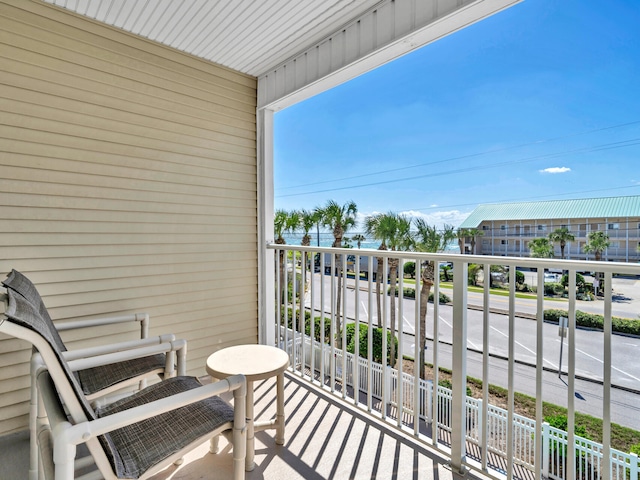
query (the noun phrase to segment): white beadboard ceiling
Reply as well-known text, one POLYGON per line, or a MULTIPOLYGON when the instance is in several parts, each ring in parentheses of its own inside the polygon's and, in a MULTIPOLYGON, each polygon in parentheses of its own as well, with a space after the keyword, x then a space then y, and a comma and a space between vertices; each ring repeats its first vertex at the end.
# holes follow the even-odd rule
POLYGON ((96 20, 244 73, 258 77, 325 37, 376 5, 381 0, 43 0, 50 3, 96 20))

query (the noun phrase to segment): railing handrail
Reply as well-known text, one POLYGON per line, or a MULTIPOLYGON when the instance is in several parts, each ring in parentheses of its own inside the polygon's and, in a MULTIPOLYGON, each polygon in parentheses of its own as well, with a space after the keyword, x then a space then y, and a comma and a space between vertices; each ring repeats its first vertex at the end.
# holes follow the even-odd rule
POLYGON ((381 250, 363 248, 359 249, 294 245, 269 243, 266 248, 274 250, 285 250, 302 252, 336 254, 359 256, 371 256, 383 258, 399 258, 413 260, 435 261, 455 263, 457 262, 535 268, 555 268, 563 270, 589 271, 608 272, 622 274, 640 274, 640 264, 636 263, 584 260, 500 256, 439 253, 381 250))

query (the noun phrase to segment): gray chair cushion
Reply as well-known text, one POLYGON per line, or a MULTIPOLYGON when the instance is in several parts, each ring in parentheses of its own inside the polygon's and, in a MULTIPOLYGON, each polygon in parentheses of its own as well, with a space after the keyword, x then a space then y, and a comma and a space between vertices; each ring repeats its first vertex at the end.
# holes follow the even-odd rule
POLYGON ((165 354, 156 354, 156 355, 144 357, 78 371, 76 373, 79 378, 82 389, 85 395, 90 395, 127 380, 159 369, 164 371, 165 363, 165 354))
MULTIPOLYGON (((154 465, 191 443, 233 420, 234 414, 233 408, 219 397, 212 397, 113 431, 109 435, 114 447, 114 452, 119 458, 110 460, 123 469, 117 472, 119 478, 137 478, 154 465)), ((100 408, 96 412, 99 418, 202 386, 195 377, 175 377, 149 387, 131 396, 100 408)))

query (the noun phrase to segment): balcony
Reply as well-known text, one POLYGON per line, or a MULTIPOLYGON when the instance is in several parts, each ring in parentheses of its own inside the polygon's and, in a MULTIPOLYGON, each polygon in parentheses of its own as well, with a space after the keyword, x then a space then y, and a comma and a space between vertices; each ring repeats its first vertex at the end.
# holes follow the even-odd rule
MULTIPOLYGON (((625 385, 619 374, 618 337, 612 334, 611 317, 620 314, 611 290, 615 275, 640 275, 639 266, 614 263, 338 249, 271 245, 276 280, 265 287, 273 292, 268 339, 290 354, 290 367, 286 377, 286 445, 276 446, 271 435, 263 431, 257 435, 256 470, 247 474, 247 478, 421 478, 433 474, 450 479, 456 471, 489 478, 617 479, 638 478, 638 456, 610 447, 611 423, 625 423, 614 406, 619 388, 637 395, 638 385, 625 385), (434 367, 422 379, 412 360, 419 358, 420 298, 381 296, 382 352, 387 352, 392 310, 397 321, 397 357, 404 360, 401 375, 389 357, 376 361, 371 351, 360 355, 359 328, 351 349, 343 327, 341 349, 336 304, 346 313, 343 325, 358 322, 372 331, 377 322, 374 275, 362 275, 374 271, 378 259, 382 259, 381 285, 389 287, 389 261, 399 257, 400 272, 408 262, 454 265, 451 283, 433 278, 434 303, 428 303, 425 330, 427 350, 425 360, 434 367), (557 358, 558 345, 547 341, 559 327, 544 321, 543 310, 552 303, 540 293, 525 303, 516 297, 516 276, 506 280, 506 297, 491 295, 488 283, 478 292, 468 286, 468 270, 471 263, 481 263, 488 272, 491 264, 516 269, 528 269, 525 281, 536 282, 541 293, 545 269, 569 270, 568 298, 552 307, 567 310, 567 342, 561 380, 547 364, 549 358, 557 358), (576 414, 584 409, 577 403, 585 377, 601 391, 602 442, 597 442, 549 425, 542 416, 542 404, 563 385, 565 397, 559 403, 566 407, 569 427, 577 423, 576 414), (588 332, 601 338, 602 351, 589 353, 603 360, 599 373, 577 360, 584 347, 585 332, 576 327, 577 310, 601 311, 605 319, 603 332, 588 332), (603 274, 603 298, 597 301, 579 301, 573 272, 586 269, 603 274), (526 391, 535 399, 535 413, 527 417, 516 412, 514 394, 526 391), (492 404, 488 384, 495 383, 507 390, 506 405, 492 404), (469 396, 466 387, 466 374, 482 379, 481 393, 469 396), (300 311, 312 312, 320 320, 309 323, 304 335, 300 328, 300 311), (450 384, 442 384, 438 366, 451 370, 450 384), (534 338, 524 339, 522 322, 526 322, 534 338), (289 312, 296 311, 295 321, 287 324, 283 321, 289 312), (520 378, 522 368, 528 369, 533 382, 520 378), (317 330, 329 332, 324 343, 318 340, 317 330), (287 285, 289 293, 281 298, 274 294, 287 285), (480 356, 479 373, 473 361, 480 356), (492 332, 503 329, 502 337, 492 332)), ((207 455, 206 444, 193 452, 181 467, 172 467, 153 478, 200 478, 206 471, 224 479, 232 468, 227 446, 219 456, 207 455)), ((269 417, 275 412, 275 383, 267 380, 256 387, 256 413, 269 417)), ((27 453, 29 441, 23 436, 3 438, 11 447, 1 448, 3 469, 27 453)), ((398 288, 421 286, 421 280, 398 276, 398 288)), ((11 478, 23 478, 22 473, 11 473, 11 478)))
MULTIPOLYGON (((610 447, 611 422, 625 423, 610 401, 626 381, 615 373, 621 368, 620 337, 612 334, 611 316, 636 317, 614 301, 611 285, 617 285, 616 275, 640 275, 639 266, 619 263, 456 255, 285 247, 276 252, 276 292, 289 291, 275 306, 279 320, 273 333, 275 342, 290 353, 295 375, 349 403, 366 414, 383 421, 423 445, 434 448, 448 456, 454 471, 471 471, 497 478, 630 478, 637 476, 637 457, 610 447), (426 361, 434 366, 423 379, 412 361, 420 356, 419 335, 420 296, 392 298, 389 292, 389 263, 398 257, 400 273, 409 261, 419 265, 449 263, 453 265, 453 282, 441 285, 440 278, 433 278, 434 304, 429 303, 425 325, 426 361), (398 341, 398 358, 405 359, 401 370, 388 359, 373 361, 370 351, 361 356, 360 329, 340 329, 340 322, 366 325, 370 331, 378 325, 374 275, 377 261, 383 262, 381 306, 382 352, 387 352, 393 323, 398 341), (488 283, 477 292, 467 285, 470 264, 481 264, 486 272, 495 264, 508 271, 525 270, 527 281, 539 292, 524 302, 515 293, 523 288, 517 275, 507 279, 503 291, 506 297, 491 294, 488 283), (575 434, 576 414, 585 410, 579 402, 585 378, 599 386, 599 407, 589 412, 603 419, 602 442, 595 442, 575 434), (570 282, 564 300, 554 302, 544 297, 544 269, 568 270, 570 282), (599 300, 586 301, 574 273, 586 270, 599 273, 605 287, 599 300), (553 401, 567 408, 568 431, 548 426, 543 417, 543 402, 553 401), (545 321, 544 308, 564 309, 568 319, 564 354, 559 349, 558 326, 545 321), (604 332, 586 332, 577 325, 576 312, 586 311, 604 316, 604 332), (515 393, 526 393, 535 399, 535 413, 525 416, 516 412, 514 402, 515 393), (506 406, 491 404, 488 384, 495 383, 508 390, 506 406), (582 360, 589 336, 599 341, 599 351, 589 350, 597 364, 588 365, 582 360), (481 394, 467 396, 466 373, 483 381, 481 394), (439 367, 451 369, 451 382, 447 387, 439 383, 439 367), (307 323, 303 335, 301 310, 320 320, 307 323), (482 359, 471 375, 472 353, 482 359), (521 365, 526 365, 533 382, 523 379, 521 365), (319 341, 318 331, 329 331, 325 342, 319 341), (561 375, 555 370, 560 352, 561 375), (557 397, 558 384, 563 384, 563 393, 557 397), (502 366, 494 364, 497 357, 502 358, 502 366), (451 299, 445 305, 443 293, 451 299), (551 376, 558 380, 551 386, 551 376), (552 369, 550 359, 556 359, 552 369)), ((415 280, 398 276, 398 291, 422 285, 418 274, 415 280)), ((632 395, 639 393, 635 384, 632 395)))

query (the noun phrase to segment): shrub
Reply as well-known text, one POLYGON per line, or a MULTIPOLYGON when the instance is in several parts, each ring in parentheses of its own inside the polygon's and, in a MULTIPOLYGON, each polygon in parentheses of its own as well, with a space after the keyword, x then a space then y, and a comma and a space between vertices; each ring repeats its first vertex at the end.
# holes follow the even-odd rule
MULTIPOLYGON (((332 319, 325 317, 324 328, 324 337, 321 341, 320 334, 322 330, 321 325, 321 321, 322 317, 318 316, 314 318, 314 336, 316 341, 330 342, 331 320, 332 319)), ((305 334, 310 337, 311 331, 311 322, 310 324, 311 313, 307 310, 305 310, 305 334)), ((293 328, 292 321, 292 309, 290 306, 287 310, 287 320, 286 322, 289 329, 293 328)), ((296 308, 296 330, 299 330, 299 310, 296 308)), ((285 313, 283 309, 282 314, 282 318, 283 324, 285 319, 284 317, 285 313)))
MULTIPOLYGON (((640 319, 628 319, 617 317, 612 317, 612 331, 618 333, 630 334, 635 335, 640 335, 640 319)), ((587 313, 580 311, 576 311, 576 325, 578 326, 603 330, 604 320, 603 315, 587 313)), ((544 319, 548 321, 558 322, 559 317, 567 317, 567 311, 556 309, 548 309, 544 311, 544 319)))
MULTIPOLYGON (((576 272, 576 285, 578 289, 583 289, 585 285, 585 280, 583 275, 579 273, 576 272)), ((567 288, 569 279, 568 278, 568 274, 563 274, 561 278, 560 282, 565 288, 566 286, 567 288)))
MULTIPOLYGON (((383 364, 382 353, 382 328, 377 327, 373 327, 372 334, 372 361, 383 364)), ((363 358, 368 358, 368 325, 364 324, 360 324, 359 329, 359 356, 363 358)), ((346 326, 347 350, 350 353, 355 353, 355 324, 351 323, 346 326)), ((395 345, 395 357, 391 363, 395 365, 398 353, 398 339, 387 330, 387 352, 386 356, 388 360, 391 353, 391 342, 394 341, 395 345)))
MULTIPOLYGON (((415 288, 409 287, 403 287, 403 298, 415 299, 415 288)), ((442 304, 451 303, 451 298, 444 293, 440 292, 439 297, 439 302, 442 304)), ((432 303, 434 302, 434 295, 431 291, 429 295, 428 301, 432 303)), ((398 295, 398 289, 396 289, 396 298, 398 295)), ((387 293, 390 294, 390 289, 388 289, 387 293)))
POLYGON ((549 282, 544 284, 544 295, 551 296, 557 295, 561 295, 565 292, 565 288, 561 283, 555 282, 549 282))
POLYGON ((630 447, 630 453, 633 453, 640 456, 640 443, 636 444, 635 444, 630 447))
MULTIPOLYGON (((452 389, 452 384, 450 380, 448 379, 443 379, 438 381, 438 385, 439 385, 450 390, 452 389)), ((472 397, 472 391, 471 389, 467 384, 466 389, 466 394, 468 397, 472 397)))
POLYGON ((404 272, 405 276, 409 276, 411 278, 415 278, 415 262, 408 262, 404 264, 404 272))
MULTIPOLYGON (((544 419, 545 422, 549 423, 549 425, 560 430, 568 431, 568 420, 566 415, 559 414, 557 415, 549 416, 545 416, 544 419)), ((579 436, 586 439, 591 439, 587 432, 583 425, 574 424, 574 433, 579 436)))

